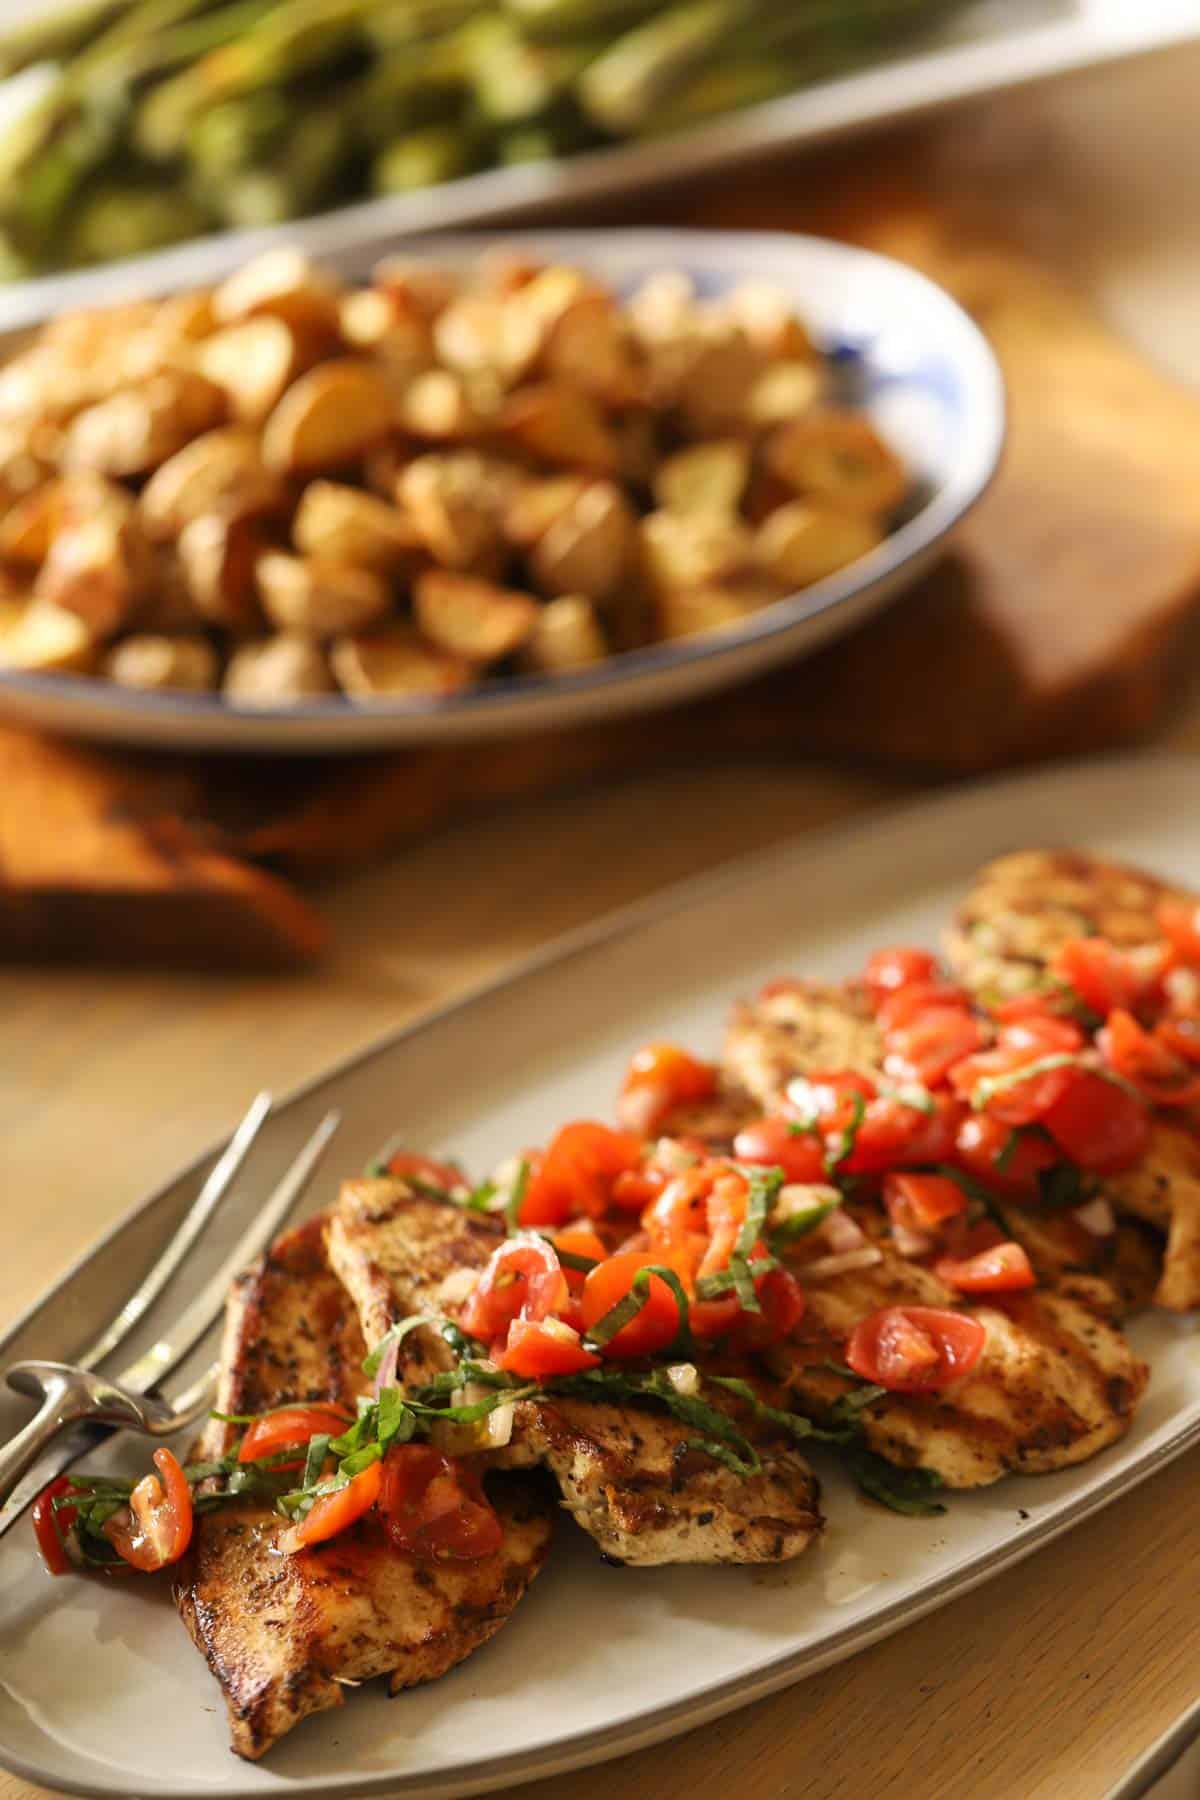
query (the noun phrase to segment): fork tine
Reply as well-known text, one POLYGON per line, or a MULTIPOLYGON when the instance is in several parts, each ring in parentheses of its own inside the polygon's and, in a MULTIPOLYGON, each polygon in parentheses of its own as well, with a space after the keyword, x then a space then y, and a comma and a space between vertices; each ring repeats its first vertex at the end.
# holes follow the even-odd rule
POLYGON ((264 1090, 255 1097, 176 1232, 148 1274, 102 1334, 77 1360, 77 1366, 90 1371, 120 1345, 158 1297, 198 1239, 241 1168, 272 1106, 272 1096, 264 1090))

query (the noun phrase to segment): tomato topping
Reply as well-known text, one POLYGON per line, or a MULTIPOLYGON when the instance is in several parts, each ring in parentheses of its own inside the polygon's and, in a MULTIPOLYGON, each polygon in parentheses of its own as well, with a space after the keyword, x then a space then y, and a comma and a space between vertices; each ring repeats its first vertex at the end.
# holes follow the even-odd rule
POLYGON ((737 1295, 732 1291, 711 1299, 691 1301, 689 1311, 689 1324, 694 1336, 700 1339, 710 1339, 729 1335, 744 1317, 737 1295))
POLYGON ((746 1219, 749 1194, 749 1186, 746 1178, 732 1169, 719 1174, 712 1183, 707 1202, 707 1223, 709 1242, 696 1273, 698 1280, 728 1268, 746 1219))
POLYGON ((380 1494, 383 1474, 383 1462, 376 1460, 355 1476, 344 1487, 317 1499, 304 1519, 280 1540, 281 1547, 289 1552, 327 1540, 342 1533, 354 1524, 374 1505, 380 1494))
POLYGON ((891 1222, 918 1233, 935 1228, 943 1222, 964 1212, 966 1208, 966 1195, 956 1182, 946 1177, 927 1174, 891 1173, 886 1176, 883 1186, 884 1202, 891 1222))
POLYGON ((961 1120, 956 1137, 954 1158, 961 1166, 1001 1192, 1033 1196, 1037 1191, 1039 1173, 1061 1161, 1061 1154, 1047 1138, 1028 1129, 1019 1131, 984 1113, 971 1113, 961 1120))
POLYGON ((641 1143, 635 1138, 592 1121, 575 1121, 561 1128, 532 1169, 518 1212, 521 1225, 560 1225, 581 1214, 598 1216, 607 1210, 615 1180, 624 1172, 638 1169, 641 1162, 641 1143))
POLYGON ((1070 1052, 1053 1051, 1044 1056, 1029 1051, 1002 1046, 966 1058, 954 1067, 950 1079, 955 1089, 969 1102, 1008 1126, 1022 1126, 1038 1122, 1070 1085, 1079 1072, 1075 1064, 1055 1059, 1070 1056, 1070 1052), (1052 1062, 1054 1067, 1043 1067, 1044 1062, 1052 1062), (1030 1070, 1027 1076, 1020 1075, 1024 1069, 1030 1070))
POLYGON ((709 1098, 717 1092, 717 1072, 713 1066, 700 1061, 678 1046, 667 1043, 651 1043, 636 1052, 628 1067, 618 1105, 618 1117, 623 1128, 642 1137, 652 1136, 677 1107, 709 1098))
POLYGON ((510 1324, 518 1316, 537 1321, 560 1311, 570 1292, 554 1248, 545 1238, 524 1232, 504 1242, 494 1251, 477 1284, 461 1309, 460 1322, 465 1331, 486 1343, 505 1338, 510 1324))
MULTIPOLYGON (((311 1437, 325 1432, 334 1437, 340 1436, 352 1422, 350 1415, 342 1408, 325 1404, 282 1408, 255 1420, 247 1430, 238 1451, 238 1462, 245 1463, 267 1459, 292 1448, 303 1449, 311 1437)), ((293 1460, 275 1463, 277 1470, 302 1469, 306 1458, 302 1455, 293 1460)))
MULTIPOLYGON (((600 1263, 608 1254, 608 1249, 595 1230, 589 1225, 580 1222, 566 1227, 554 1234, 552 1241, 557 1252, 564 1252, 600 1263)), ((587 1272, 570 1268, 565 1262, 561 1264, 563 1276, 573 1294, 580 1292, 587 1272)))
POLYGON ((1200 1078, 1188 1063, 1178 1057, 1159 1027, 1153 1034, 1142 1027, 1130 1012, 1117 1008, 1110 1014, 1106 1024, 1097 1034, 1097 1043, 1107 1063, 1134 1086, 1150 1103, 1165 1106, 1189 1106, 1200 1100, 1200 1078))
MULTIPOLYGON (((651 1356, 668 1347, 676 1337, 680 1324, 679 1307, 670 1287, 657 1275, 649 1277, 647 1297, 635 1317, 617 1332, 604 1348, 606 1356, 623 1359, 651 1356)), ((623 1251, 616 1253, 586 1277, 582 1297, 582 1315, 585 1332, 589 1332, 630 1293, 634 1279, 640 1270, 654 1264, 674 1266, 667 1256, 639 1251, 623 1251)))
POLYGON ((959 1006, 937 1004, 921 1009, 908 1023, 886 1031, 884 1070, 896 1080, 917 1082, 931 1088, 942 1082, 954 1065, 977 1049, 984 1041, 984 1034, 978 1022, 959 1006))
POLYGON ((736 1349, 752 1352, 765 1349, 790 1335, 803 1318, 805 1307, 804 1291, 795 1275, 786 1269, 776 1268, 757 1278, 754 1285, 761 1310, 758 1314, 742 1312, 735 1323, 734 1338, 736 1349))
POLYGON ((876 1001, 895 991, 914 983, 932 983, 937 977, 937 963, 934 957, 923 950, 905 947, 894 947, 878 950, 869 957, 863 976, 864 984, 876 1001))
POLYGON ((915 1306, 891 1306, 871 1314, 856 1326, 846 1346, 845 1359, 849 1367, 865 1380, 897 1392, 918 1393, 937 1391, 966 1375, 978 1361, 986 1341, 986 1328, 971 1315, 942 1308, 915 1306))
POLYGON ((484 1494, 476 1472, 461 1462, 456 1462, 427 1445, 409 1443, 391 1448, 381 1465, 380 1512, 391 1541, 399 1550, 417 1557, 471 1561, 496 1553, 503 1543, 503 1526, 484 1494))
POLYGON ((401 1150, 394 1153, 387 1159, 387 1169, 389 1174, 399 1177, 412 1177, 418 1182, 435 1188, 442 1192, 448 1192, 466 1186, 463 1171, 453 1164, 439 1162, 424 1155, 401 1150))
POLYGON ((494 1359, 502 1369, 525 1378, 538 1379, 554 1375, 569 1375, 597 1366, 600 1358, 583 1347, 579 1332, 555 1317, 536 1322, 516 1317, 510 1325, 504 1349, 494 1352, 494 1359))
POLYGON ((881 1029, 886 1033, 909 1024, 923 1012, 934 1007, 948 1007, 969 1015, 971 1010, 971 997, 965 989, 956 985, 939 981, 913 983, 897 990, 882 999, 877 1007, 876 1018, 881 1029))
POLYGON ((1042 1116, 1041 1122, 1066 1155, 1081 1167, 1103 1173, 1112 1172, 1134 1165, 1144 1152, 1150 1136, 1149 1112, 1137 1099, 1111 1081, 1087 1070, 1074 1070, 1071 1082, 1042 1116))
POLYGON ((1157 909, 1157 923, 1179 958, 1189 965, 1200 965, 1200 908, 1178 900, 1164 900, 1157 909))
POLYGON ((1177 1056, 1187 1063, 1194 1065, 1200 1064, 1200 1019, 1194 1013, 1169 1015, 1160 1020, 1155 1028, 1156 1036, 1177 1056))
POLYGON ((1007 1241, 963 1259, 943 1257, 935 1265, 935 1272, 940 1279, 962 1292, 973 1294, 1006 1293, 1031 1288, 1037 1283, 1025 1249, 1017 1242, 1007 1241))
POLYGON ((1115 1008, 1132 1008, 1152 997, 1161 980, 1164 959, 1160 959, 1158 966, 1147 969, 1145 961, 1140 961, 1102 937, 1089 937, 1066 941, 1059 949, 1051 961, 1051 973, 1069 987, 1090 1011, 1104 1017, 1115 1008))
POLYGON ((169 1449, 161 1448, 152 1457, 159 1474, 148 1474, 134 1487, 127 1507, 107 1519, 102 1532, 122 1559, 141 1571, 152 1572, 180 1560, 190 1544, 193 1528, 193 1506, 190 1488, 180 1463, 169 1449))
POLYGON ((702 1255, 709 1233, 709 1200, 717 1170, 723 1165, 706 1162, 684 1172, 670 1180, 642 1215, 642 1224, 650 1243, 687 1250, 699 1239, 702 1255))
POLYGON ((998 1035, 998 1044, 1005 1048, 1038 1056, 1059 1052, 1069 1053, 1083 1049, 1086 1041, 1085 1035, 1078 1025, 1069 1020, 1044 1014, 1030 1014, 1020 1019, 1008 1021, 1002 1025, 998 1035))
POLYGON ((781 1168, 786 1181, 807 1184, 823 1182, 826 1178, 824 1145, 814 1132, 797 1132, 787 1118, 776 1115, 754 1121, 739 1131, 734 1141, 734 1155, 740 1162, 781 1168))
POLYGON ((1064 1018, 1072 1002, 1070 996, 1057 989, 1051 991, 1032 989, 1000 1001, 992 1010, 997 1021, 1003 1024, 1030 1021, 1045 1021, 1058 1022, 1064 1018))
POLYGON ((59 1497, 72 1491, 75 1485, 70 1476, 62 1475, 52 1482, 40 1493, 32 1508, 32 1522, 40 1554, 47 1569, 53 1576, 68 1572, 72 1565, 63 1543, 62 1539, 75 1523, 76 1509, 70 1506, 59 1507, 56 1513, 53 1502, 59 1497))

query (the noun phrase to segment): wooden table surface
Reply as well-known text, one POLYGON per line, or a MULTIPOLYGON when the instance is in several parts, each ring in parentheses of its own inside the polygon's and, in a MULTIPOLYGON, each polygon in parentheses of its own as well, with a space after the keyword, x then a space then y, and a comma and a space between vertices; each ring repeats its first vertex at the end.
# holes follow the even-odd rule
MULTIPOLYGON (((285 1090, 389 1028, 507 966, 562 930, 692 872, 894 797, 900 785, 815 769, 704 770, 538 803, 445 835, 390 866, 345 882, 328 900, 340 950, 318 974, 277 980, 33 970, 0 974, 0 1115, 7 1216, 0 1270, 0 1318, 13 1315, 124 1208, 231 1124, 256 1086, 285 1090)), ((599 1800, 617 1788, 638 1798, 852 1800, 902 1791, 908 1800, 1096 1800, 1196 1695, 1200 1626, 1192 1573, 1200 1557, 1199 1452, 1007 1576, 850 1662, 681 1740, 570 1778, 574 1800, 599 1800)), ((1189 184, 1200 54, 1179 54, 988 105, 976 112, 982 165, 1011 184, 1040 250, 1083 279, 1104 309, 1167 367, 1200 383, 1200 339, 1193 300, 1200 280, 1200 219, 1189 184)), ((1195 699, 1163 734, 1164 741, 1200 750, 1200 680, 1195 699)), ((0 1800, 31 1800, 37 1789, 0 1775, 0 1800)), ((540 1800, 548 1786, 508 1791, 540 1800)))

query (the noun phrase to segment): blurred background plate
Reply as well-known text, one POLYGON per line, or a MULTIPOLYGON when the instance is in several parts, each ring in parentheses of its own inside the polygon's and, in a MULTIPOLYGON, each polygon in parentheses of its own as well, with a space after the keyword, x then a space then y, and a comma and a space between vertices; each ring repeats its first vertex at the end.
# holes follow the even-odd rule
MULTIPOLYGON (((431 701, 357 704, 338 696, 277 709, 239 710, 217 696, 133 691, 83 676, 6 674, 0 678, 0 715, 64 732, 148 746, 254 751, 343 751, 509 733, 655 709, 720 688, 815 649, 867 617, 930 564, 947 534, 984 490, 996 466, 1004 435, 1004 389, 994 355, 978 329, 949 295, 915 271, 886 257, 821 239, 767 234, 647 231, 522 234, 518 242, 544 260, 584 264, 623 292, 657 269, 683 268, 706 295, 748 279, 766 279, 788 291, 821 349, 837 355, 852 402, 869 412, 912 470, 918 495, 908 517, 876 550, 830 577, 728 629, 634 651, 570 675, 495 680, 462 694, 431 701)), ((431 264, 469 266, 494 239, 442 238, 413 249, 431 264)), ((366 273, 372 257, 361 251, 335 260, 348 277, 366 273)))
MULTIPOLYGON (((704 74, 704 92, 670 90, 666 105, 640 102, 632 141, 570 153, 570 132, 553 144, 556 160, 539 154, 542 117, 530 131, 515 117, 504 141, 515 162, 318 213, 293 223, 214 233, 165 249, 73 273, 45 275, 0 286, 0 332, 26 327, 67 306, 91 305, 133 292, 158 292, 214 279, 273 241, 298 241, 319 257, 382 249, 403 234, 578 210, 587 203, 956 102, 1200 38, 1200 12, 1190 0, 965 0, 875 0, 843 11, 862 17, 851 32, 826 25, 816 49, 792 50, 805 8, 768 10, 766 48, 704 74), (774 84, 796 90, 751 103, 774 84)), ((169 167, 137 195, 114 204, 92 234, 87 259, 120 255, 122 240, 134 246, 150 229, 149 213, 163 214, 163 185, 175 181, 168 212, 170 235, 186 234, 201 182, 189 193, 169 167)), ((722 43, 713 20, 737 16, 752 0, 673 0, 684 27, 722 43)), ((23 202, 32 194, 38 216, 75 182, 65 158, 30 181, 22 174, 8 184, 23 202)), ((0 119, 25 111, 45 87, 45 68, 28 70, 0 87, 0 119)), ((57 11, 63 0, 6 0, 4 27, 57 11)), ((84 135, 100 127, 125 103, 125 81, 96 97, 84 135)), ((423 173, 406 166, 389 184, 430 179, 444 159, 437 146, 422 141, 423 173)), ((491 11, 537 20, 553 0, 509 0, 491 11)), ((301 158, 289 145, 272 166, 294 181, 301 158)), ((223 206, 228 183, 212 173, 207 196, 223 206)), ((242 0, 248 42, 263 8, 242 0)), ((515 73, 495 75, 510 111, 515 73)), ((424 0, 431 22, 457 0, 424 0)), ((602 17, 629 18, 613 0, 602 0, 602 17)), ((752 49, 762 34, 762 19, 745 36, 752 49)), ((563 0, 567 11, 579 12, 582 0, 563 0)), ((651 9, 629 0, 635 18, 651 9)), ((355 107, 334 106, 341 122, 355 107)), ((62 234, 54 231, 49 242, 60 252, 62 234)), ((493 144, 477 161, 495 160, 493 144)))

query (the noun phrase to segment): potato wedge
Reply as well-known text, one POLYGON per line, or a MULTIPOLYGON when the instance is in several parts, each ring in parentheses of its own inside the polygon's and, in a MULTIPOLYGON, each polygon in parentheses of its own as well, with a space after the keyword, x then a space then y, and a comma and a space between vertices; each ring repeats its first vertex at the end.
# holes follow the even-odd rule
POLYGON ((543 334, 540 322, 528 308, 506 303, 500 296, 484 294, 470 294, 457 296, 438 316, 432 330, 437 357, 446 368, 460 374, 492 373, 504 388, 513 385, 529 373, 538 357, 543 334))
POLYGON ((145 586, 134 615, 127 624, 129 629, 143 635, 155 636, 196 635, 207 627, 208 621, 195 603, 175 544, 150 546, 150 557, 145 586))
POLYGON ((530 552, 554 521, 571 508, 588 487, 590 478, 578 474, 543 478, 529 478, 519 482, 503 515, 503 532, 508 541, 521 551, 530 552))
POLYGON ((477 407, 470 388, 463 374, 441 369, 432 369, 417 375, 406 387, 399 401, 398 416, 401 427, 413 437, 449 444, 465 443, 478 436, 484 426, 485 416, 477 407))
POLYGON ((146 634, 135 634, 126 638, 109 651, 102 665, 104 675, 118 684, 147 691, 176 690, 200 692, 216 689, 220 663, 213 647, 205 638, 146 634))
POLYGON ((389 295, 377 289, 368 288, 345 294, 340 303, 339 316, 342 339, 351 351, 373 355, 386 366, 390 374, 412 376, 434 364, 433 337, 429 322, 410 308, 400 305, 389 295))
POLYGON ((600 291, 580 295, 552 321, 541 355, 541 364, 550 378, 588 394, 606 408, 619 409, 635 406, 646 397, 647 380, 634 354, 631 337, 613 297, 600 291))
POLYGON ((320 364, 298 379, 286 392, 266 422, 262 440, 263 457, 268 467, 287 474, 304 475, 339 469, 360 460, 388 435, 394 424, 395 406, 388 383, 378 369, 362 359, 345 358, 320 364))
POLYGON ((766 281, 746 281, 734 287, 719 303, 722 314, 736 324, 758 350, 771 359, 816 363, 817 355, 809 333, 796 313, 792 298, 785 289, 766 281))
POLYGON ((701 344, 680 369, 673 401, 680 424, 689 437, 708 440, 732 433, 743 427, 750 396, 767 362, 742 331, 735 331, 727 336, 701 344))
POLYGON ((518 478, 508 466, 472 451, 424 454, 406 466, 398 481, 397 498, 433 559, 449 568, 482 574, 499 573, 505 561, 502 521, 518 478))
POLYGON ((471 664, 447 654, 424 641, 410 625, 398 623, 377 630, 335 640, 331 650, 332 667, 342 690, 357 701, 384 700, 408 697, 434 698, 458 691, 470 685, 475 675, 471 664))
POLYGON ((258 437, 244 427, 223 427, 203 434, 160 465, 141 492, 139 510, 143 528, 152 540, 165 541, 176 537, 190 520, 210 512, 256 515, 283 510, 287 498, 280 478, 268 471, 262 459, 258 437))
POLYGON ((657 511, 646 516, 640 523, 640 567, 649 592, 656 595, 701 588, 718 587, 748 570, 752 563, 753 541, 750 531, 741 521, 729 515, 704 515, 657 511))
POLYGON ((692 278, 680 269, 666 269, 648 276, 635 291, 627 304, 626 312, 634 337, 646 349, 694 334, 695 327, 696 291, 692 278))
POLYGON ((653 490, 657 506, 679 513, 697 513, 715 516, 736 514, 746 488, 750 467, 750 449, 745 442, 736 438, 698 445, 678 452, 661 463, 654 478, 653 490))
POLYGON ((35 596, 81 617, 93 638, 108 638, 134 616, 151 575, 150 552, 134 520, 111 508, 76 518, 57 532, 34 583, 35 596))
POLYGON ((422 540, 408 516, 376 495, 338 483, 318 479, 305 488, 292 523, 293 544, 304 556, 327 559, 392 576, 411 574, 425 556, 422 540))
POLYGON ((764 448, 764 465, 796 494, 816 498, 858 515, 889 514, 905 496, 909 478, 903 464, 864 415, 831 408, 815 412, 776 429, 764 448))
POLYGON ((589 599, 581 595, 564 595, 551 600, 540 608, 534 630, 520 650, 521 667, 531 672, 550 674, 564 672, 603 661, 608 655, 608 647, 595 607, 589 599))
POLYGON ((508 397, 498 421, 500 433, 512 445, 537 460, 555 466, 583 469, 598 474, 613 475, 620 464, 620 444, 593 398, 563 383, 546 382, 523 387, 508 397))
POLYGON ((304 252, 290 246, 265 251, 225 280, 213 295, 213 313, 219 324, 229 324, 265 315, 278 318, 294 328, 335 339, 339 330, 339 289, 327 271, 318 268, 304 252))
POLYGON ((281 634, 271 638, 246 642, 235 650, 224 673, 223 691, 232 702, 245 707, 274 707, 332 693, 335 686, 325 652, 311 638, 281 634))
POLYGON ((820 363, 789 360, 769 364, 755 380, 748 394, 745 414, 747 422, 757 430, 789 422, 805 415, 819 403, 825 391, 826 383, 820 363))
POLYGON ((310 365, 309 344, 283 319, 266 316, 230 326, 203 340, 195 354, 195 366, 224 392, 231 416, 247 424, 260 424, 272 413, 291 384, 310 365))
POLYGON ((452 273, 402 256, 392 256, 384 259, 374 267, 371 278, 372 286, 379 289, 400 305, 431 322, 453 301, 460 289, 460 283, 452 273))
POLYGON ((55 463, 45 452, 44 433, 39 433, 35 420, 0 422, 0 531, 6 521, 8 510, 34 492, 55 475, 55 463))
POLYGON ((664 593, 658 596, 655 609, 659 636, 671 640, 713 631, 725 630, 737 627, 751 614, 778 597, 774 592, 745 586, 704 586, 664 593))
POLYGON ((112 513, 123 521, 133 515, 134 503, 127 491, 97 475, 81 472, 52 479, 17 501, 0 520, 0 560, 31 566, 41 565, 49 553, 55 536, 71 523, 99 512, 112 513))
POLYGON ((382 619, 391 607, 391 589, 381 576, 366 568, 324 558, 292 556, 272 549, 259 556, 256 568, 258 592, 264 613, 279 630, 322 639, 362 629, 382 619))
POLYGON ((224 390, 198 371, 164 370, 136 387, 125 389, 77 414, 64 434, 62 461, 67 470, 87 470, 117 478, 135 478, 149 473, 197 436, 224 422, 229 410, 224 390))
POLYGON ((448 570, 428 570, 417 576, 413 586, 414 617, 423 635, 438 648, 472 663, 489 663, 510 656, 531 636, 537 623, 539 607, 533 596, 448 570))
POLYGON ((628 575, 637 555, 638 519, 619 488, 609 481, 596 481, 589 485, 550 525, 529 554, 530 567, 539 589, 550 597, 580 593, 598 603, 606 601, 628 575))
POLYGON ((6 597, 0 600, 0 669, 29 672, 86 672, 95 666, 99 647, 83 619, 76 613, 56 606, 47 600, 15 601, 6 597))
POLYGON ((177 541, 177 552, 190 598, 201 615, 207 620, 241 634, 262 628, 257 596, 256 565, 265 545, 260 523, 251 517, 211 513, 198 516, 185 526, 177 541))
POLYGON ((787 590, 801 588, 824 578, 869 552, 882 541, 883 532, 872 518, 818 503, 795 501, 777 509, 759 526, 754 542, 755 559, 761 568, 787 590))

